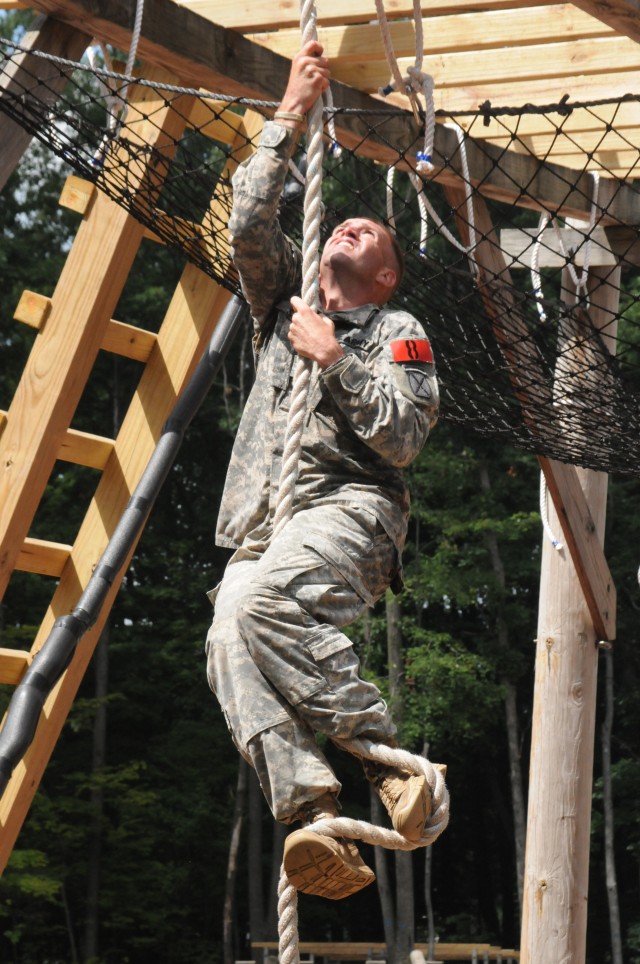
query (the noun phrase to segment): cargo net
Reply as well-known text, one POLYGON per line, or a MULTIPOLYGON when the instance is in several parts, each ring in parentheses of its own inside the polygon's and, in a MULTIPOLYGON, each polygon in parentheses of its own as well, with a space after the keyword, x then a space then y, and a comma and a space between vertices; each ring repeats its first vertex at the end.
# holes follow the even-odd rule
MULTIPOLYGON (((442 394, 442 417, 467 429, 561 461, 622 474, 637 474, 640 466, 640 281, 638 277, 640 198, 634 176, 640 153, 624 133, 638 96, 595 103, 569 103, 566 97, 552 105, 499 109, 487 103, 474 112, 438 115, 433 158, 425 165, 420 130, 411 114, 383 103, 373 111, 336 110, 333 115, 341 147, 328 135, 323 186, 325 234, 346 217, 371 215, 390 221, 406 254, 406 277, 393 305, 410 311, 425 324, 435 351, 442 394)), ((78 64, 32 53, 29 67, 14 70, 20 47, 4 40, 0 46, 1 110, 148 227, 158 237, 232 292, 240 292, 226 233, 231 203, 230 179, 236 164, 258 144, 257 116, 271 117, 275 105, 131 79, 89 63, 78 64)), ((288 235, 300 242, 304 188, 292 173, 283 194, 281 216, 288 235)), ((304 137, 295 164, 304 168, 304 137)))

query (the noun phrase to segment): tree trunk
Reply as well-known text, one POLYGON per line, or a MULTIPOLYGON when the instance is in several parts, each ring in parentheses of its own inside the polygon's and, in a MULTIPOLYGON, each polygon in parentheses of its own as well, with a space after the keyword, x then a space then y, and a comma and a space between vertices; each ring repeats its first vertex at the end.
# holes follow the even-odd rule
MULTIPOLYGON (((520 756, 520 748, 515 685, 504 678, 501 682, 505 692, 504 703, 507 734, 511 795, 513 815, 514 838, 518 895, 520 916, 522 915, 526 829, 526 816, 520 756)), ((506 589, 506 578, 497 538, 494 532, 487 532, 486 541, 495 577, 503 595, 506 589)), ((502 600, 497 609, 496 632, 501 650, 506 651, 509 645, 508 627, 503 614, 502 600)), ((480 481, 483 492, 491 494, 491 481, 486 463, 480 463, 480 481)))
POLYGON ((273 835, 271 869, 271 876, 268 897, 268 911, 266 925, 266 940, 276 940, 278 932, 278 914, 277 910, 278 898, 278 889, 283 853, 284 840, 287 834, 287 827, 279 822, 274 822, 273 835))
POLYGON ((614 708, 613 654, 611 649, 604 652, 606 673, 605 684, 606 710, 601 732, 602 744, 603 794, 606 886, 608 901, 611 937, 612 964, 623 964, 623 955, 614 844, 614 817, 611 772, 611 742, 614 708))
MULTIPOLYGON (((387 852, 381 847, 374 847, 374 855, 377 887, 380 899, 385 943, 387 947, 387 961, 391 962, 395 961, 395 917, 391 886, 389 876, 387 858, 387 852)), ((376 826, 384 825, 384 810, 381 802, 374 789, 370 786, 370 797, 371 819, 372 824, 376 826)))
POLYGON ((248 859, 247 863, 248 877, 249 912, 249 923, 250 937, 252 941, 261 941, 266 939, 265 934, 262 864, 263 837, 262 830, 262 818, 263 796, 255 770, 249 767, 248 780, 248 811, 249 815, 248 834, 248 859))
POLYGON ((104 805, 104 794, 102 784, 98 778, 105 765, 106 755, 107 709, 106 698, 108 694, 109 648, 110 624, 107 622, 98 642, 93 660, 95 679, 95 688, 96 710, 93 731, 92 764, 91 768, 93 783, 90 796, 91 813, 88 846, 88 858, 86 915, 84 935, 84 958, 89 962, 99 957, 99 899, 102 846, 102 836, 104 805))
MULTIPOLYGON (((396 852, 395 857, 396 896, 395 907, 395 925, 392 929, 393 935, 393 945, 391 949, 387 940, 388 956, 393 964, 401 964, 408 959, 415 942, 415 928, 413 886, 413 859, 411 853, 396 852)), ((395 722, 400 732, 404 721, 404 706, 403 699, 404 677, 403 644, 400 622, 401 616, 401 608, 395 596, 387 594, 386 604, 388 668, 391 708, 395 722)))
POLYGON ((239 762, 235 804, 233 817, 228 859, 223 915, 223 956, 224 964, 232 964, 235 959, 234 948, 235 887, 238 869, 238 858, 248 778, 248 770, 249 766, 244 759, 240 758, 239 762))

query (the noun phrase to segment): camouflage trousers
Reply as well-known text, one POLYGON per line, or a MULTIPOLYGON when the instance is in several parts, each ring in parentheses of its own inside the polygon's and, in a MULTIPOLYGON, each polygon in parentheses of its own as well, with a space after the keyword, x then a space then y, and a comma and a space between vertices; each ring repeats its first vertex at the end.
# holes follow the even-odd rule
POLYGON ((376 686, 361 679, 359 661, 347 636, 340 630, 385 592, 397 563, 397 550, 372 513, 361 507, 329 504, 297 512, 279 535, 267 543, 254 532, 230 560, 221 585, 209 595, 216 612, 207 638, 208 680, 220 703, 238 750, 256 771, 267 801, 276 819, 290 823, 303 804, 329 791, 337 794, 342 787, 316 741, 315 732, 342 740, 362 736, 384 744, 393 740, 396 731, 386 705, 376 686))

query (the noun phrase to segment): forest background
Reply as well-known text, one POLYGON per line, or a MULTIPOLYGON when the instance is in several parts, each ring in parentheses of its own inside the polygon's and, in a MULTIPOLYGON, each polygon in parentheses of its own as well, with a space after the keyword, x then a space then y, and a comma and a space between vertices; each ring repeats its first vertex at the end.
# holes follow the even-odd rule
MULTIPOLYGON (((218 582, 228 555, 212 543, 216 514, 233 438, 252 377, 249 332, 244 330, 192 428, 154 509, 87 675, 0 885, 0 960, 24 964, 154 962, 193 964, 251 958, 250 940, 276 940, 275 890, 285 828, 274 824, 252 773, 241 763, 205 677, 204 641, 211 614, 205 593, 218 582)), ((362 849, 379 882, 344 903, 301 897, 301 939, 387 941, 390 961, 402 961, 414 940, 473 941, 518 947, 533 676, 542 531, 538 506, 539 470, 534 457, 464 432, 444 418, 409 473, 414 509, 405 560, 407 588, 399 598, 390 595, 352 629, 365 674, 380 685, 401 725, 403 746, 447 764, 452 806, 451 825, 433 849, 395 857, 362 849)), ((619 599, 618 640, 601 658, 591 848, 588 962, 640 962, 640 788, 639 613, 640 480, 612 477, 609 488, 606 548, 619 599), (611 928, 605 864, 603 750, 610 749, 615 842, 610 851, 616 874, 624 958, 617 957, 611 928)), ((24 288, 51 295, 79 222, 57 203, 68 169, 35 143, 0 197, 0 408, 8 407, 35 333, 11 319, 24 288)), ((145 241, 115 314, 118 319, 156 331, 184 264, 179 255, 145 241)), ((137 364, 102 352, 73 426, 104 435, 114 435, 141 372, 137 364)), ((97 482, 97 472, 57 462, 31 534, 62 542, 72 540, 97 482)), ((29 648, 52 591, 48 580, 16 572, 0 610, 0 645, 29 648)), ((358 763, 329 746, 325 747, 343 782, 342 810, 348 816, 382 819, 358 763)), ((5 12, 0 19, 2 35, 18 37, 29 14, 5 12)), ((639 294, 638 280, 622 277, 629 293, 639 294)))

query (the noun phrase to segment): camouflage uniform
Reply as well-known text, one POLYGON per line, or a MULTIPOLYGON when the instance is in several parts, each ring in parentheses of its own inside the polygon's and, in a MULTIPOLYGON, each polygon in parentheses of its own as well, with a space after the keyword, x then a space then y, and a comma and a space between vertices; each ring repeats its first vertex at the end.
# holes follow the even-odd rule
POLYGON ((337 793, 341 786, 317 746, 314 731, 338 738, 365 736, 383 743, 393 739, 395 728, 377 688, 359 678, 359 663, 348 638, 340 631, 400 579, 400 557, 406 533, 410 497, 400 471, 416 457, 437 417, 438 393, 433 364, 423 329, 410 313, 367 305, 345 311, 327 312, 346 357, 312 375, 293 518, 274 540, 272 526, 285 436, 295 354, 287 337, 291 311, 288 298, 300 290, 301 254, 282 232, 276 214, 296 136, 285 126, 267 122, 258 151, 234 176, 234 206, 229 225, 236 265, 254 318, 257 374, 236 438, 218 519, 216 544, 236 549, 220 586, 209 594, 216 613, 207 640, 209 682, 219 700, 239 751, 254 767, 275 817, 288 823, 304 803, 315 799, 327 790, 337 793))

